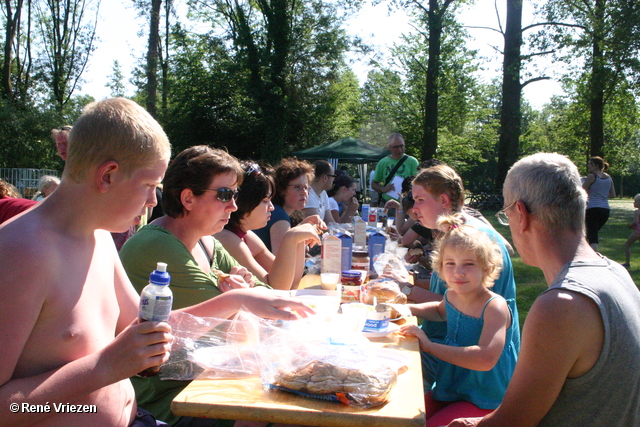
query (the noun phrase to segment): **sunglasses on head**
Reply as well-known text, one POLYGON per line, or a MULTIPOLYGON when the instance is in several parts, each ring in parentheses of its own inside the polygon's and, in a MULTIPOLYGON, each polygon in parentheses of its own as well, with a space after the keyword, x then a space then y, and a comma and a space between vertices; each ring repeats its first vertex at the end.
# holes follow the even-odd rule
POLYGON ((249 176, 255 173, 256 174, 260 174, 261 172, 260 166, 255 163, 252 163, 248 164, 248 167, 244 175, 249 176))
POLYGON ((227 203, 233 199, 237 199, 239 192, 238 190, 233 190, 229 188, 224 187, 217 189, 205 189, 205 191, 217 192, 216 197, 219 201, 227 203))

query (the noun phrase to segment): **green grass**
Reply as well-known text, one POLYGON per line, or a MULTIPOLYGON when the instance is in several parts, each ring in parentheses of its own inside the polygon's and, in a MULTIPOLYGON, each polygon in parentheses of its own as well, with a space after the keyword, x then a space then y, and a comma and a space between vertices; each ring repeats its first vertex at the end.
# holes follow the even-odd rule
MULTIPOLYGON (((634 207, 632 199, 617 199, 610 200, 611 214, 609 219, 599 234, 599 251, 605 256, 616 262, 624 262, 624 244, 631 231, 628 227, 633 218, 634 207)), ((516 301, 519 313, 521 327, 532 304, 539 294, 547 288, 542 272, 537 268, 529 266, 523 263, 517 252, 512 259, 517 292, 516 301)), ((636 286, 640 281, 640 242, 636 242, 631 248, 631 257, 630 261, 631 267, 629 271, 636 286)), ((495 217, 495 212, 483 211, 483 214, 503 236, 513 244, 509 227, 501 226, 495 217)))

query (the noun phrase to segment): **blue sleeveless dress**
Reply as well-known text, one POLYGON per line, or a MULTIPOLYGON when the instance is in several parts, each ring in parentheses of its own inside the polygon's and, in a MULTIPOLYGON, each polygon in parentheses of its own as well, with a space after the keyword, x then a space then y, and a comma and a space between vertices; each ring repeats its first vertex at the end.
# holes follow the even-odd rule
MULTIPOLYGON (((435 384, 432 395, 435 400, 450 402, 465 400, 472 403, 482 409, 495 409, 500 405, 516 364, 518 352, 514 345, 512 337, 514 330, 514 317, 510 310, 511 323, 506 332, 505 346, 499 360, 490 371, 477 371, 464 368, 440 360, 437 370, 435 384)), ((488 300, 484 307, 480 318, 471 317, 460 312, 448 301, 447 292, 444 296, 447 318, 447 334, 444 341, 445 345, 460 347, 466 347, 478 344, 484 324, 483 317, 487 305, 492 299, 503 297, 495 296, 488 300)))

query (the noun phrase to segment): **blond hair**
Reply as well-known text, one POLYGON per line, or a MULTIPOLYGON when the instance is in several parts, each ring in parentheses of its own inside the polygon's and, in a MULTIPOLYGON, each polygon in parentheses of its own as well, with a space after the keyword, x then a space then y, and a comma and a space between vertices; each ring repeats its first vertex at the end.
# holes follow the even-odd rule
POLYGON ((486 288, 492 287, 496 279, 499 277, 503 264, 502 254, 499 246, 485 233, 469 225, 465 225, 464 217, 460 212, 449 216, 442 216, 437 219, 437 228, 445 233, 437 240, 435 249, 431 252, 431 265, 436 272, 441 275, 444 259, 444 250, 447 248, 466 250, 475 254, 481 268, 484 272, 482 286, 486 288))
POLYGON ((135 170, 149 165, 159 159, 169 159, 171 148, 167 137, 162 128, 150 114, 133 101, 123 98, 114 98, 88 104, 69 134, 68 156, 63 174, 78 182, 84 178, 88 170, 107 161, 116 161, 126 176, 130 175, 135 170))
POLYGON ((413 181, 412 185, 420 185, 432 195, 439 196, 442 194, 447 194, 451 200, 453 212, 460 212, 463 208, 465 197, 464 186, 461 177, 450 166, 440 164, 421 170, 413 181))

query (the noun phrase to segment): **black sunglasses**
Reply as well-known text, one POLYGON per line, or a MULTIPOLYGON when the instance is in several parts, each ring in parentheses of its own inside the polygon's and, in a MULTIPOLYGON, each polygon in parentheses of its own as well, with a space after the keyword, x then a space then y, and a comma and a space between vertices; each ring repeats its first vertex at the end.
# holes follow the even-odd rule
POLYGON ((217 193, 216 198, 220 201, 225 203, 230 201, 233 199, 237 199, 239 192, 238 190, 233 190, 229 188, 223 187, 218 189, 204 189, 204 191, 211 191, 217 193))

